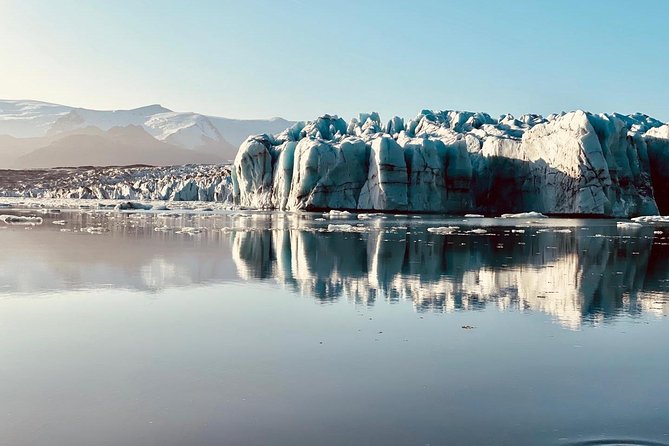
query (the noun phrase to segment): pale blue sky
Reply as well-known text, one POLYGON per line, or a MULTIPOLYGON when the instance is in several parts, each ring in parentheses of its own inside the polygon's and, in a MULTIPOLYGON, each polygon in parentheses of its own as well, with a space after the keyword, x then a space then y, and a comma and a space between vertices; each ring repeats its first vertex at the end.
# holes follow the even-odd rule
POLYGON ((239 118, 281 116, 292 119, 309 119, 326 112, 349 117, 362 111, 378 111, 386 118, 394 114, 410 118, 424 108, 487 111, 491 113, 543 113, 580 108, 595 111, 644 112, 669 121, 669 1, 566 0, 562 1, 391 1, 249 0, 231 1, 190 1, 0 0, 0 99, 36 99, 98 109, 128 108, 155 103, 180 111, 192 111, 239 118))

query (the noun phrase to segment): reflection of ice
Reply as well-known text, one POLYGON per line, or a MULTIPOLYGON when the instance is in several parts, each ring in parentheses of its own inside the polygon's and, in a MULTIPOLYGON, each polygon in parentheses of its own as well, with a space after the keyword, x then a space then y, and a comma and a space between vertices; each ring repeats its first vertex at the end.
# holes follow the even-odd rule
POLYGON ((614 225, 602 230, 604 237, 592 237, 585 231, 562 230, 494 233, 467 235, 442 235, 413 230, 373 231, 361 234, 341 233, 325 233, 292 229, 234 234, 235 262, 245 277, 265 278, 269 275, 305 294, 326 301, 345 296, 359 303, 372 304, 379 298, 390 300, 411 300, 418 311, 449 311, 478 309, 491 305, 504 309, 540 311, 550 315, 566 327, 577 328, 585 318, 594 322, 620 313, 637 314, 650 306, 642 289, 663 287, 659 281, 643 281, 648 268, 652 237, 620 237, 614 225))
POLYGON ((27 293, 108 287, 155 291, 173 287, 242 279, 249 281, 272 279, 317 300, 328 301, 345 297, 358 304, 373 305, 377 300, 410 301, 417 311, 446 312, 494 307, 504 310, 545 312, 566 327, 577 327, 585 320, 596 322, 621 313, 668 315, 669 277, 669 238, 650 224, 631 232, 619 231, 615 222, 589 227, 559 227, 552 224, 518 226, 514 224, 498 227, 486 226, 486 234, 466 233, 484 222, 472 226, 463 221, 376 217, 362 220, 341 214, 323 221, 322 214, 273 213, 240 213, 223 215, 153 214, 144 211, 134 214, 83 212, 44 215, 44 223, 29 230, 9 226, 2 233, 3 254, 0 258, 0 293, 27 293), (328 231, 331 224, 364 224, 364 231, 328 231), (428 229, 456 224, 454 233, 434 233, 428 229), (104 232, 94 235, 80 229, 104 228, 104 232), (54 222, 65 222, 66 234, 54 222))

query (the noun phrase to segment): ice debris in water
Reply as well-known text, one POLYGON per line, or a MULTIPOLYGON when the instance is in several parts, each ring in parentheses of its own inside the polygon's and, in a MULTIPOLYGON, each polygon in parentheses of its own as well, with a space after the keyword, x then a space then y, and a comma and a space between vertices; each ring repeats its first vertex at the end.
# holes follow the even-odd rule
POLYGON ((193 227, 189 227, 185 226, 180 229, 180 230, 176 231, 176 234, 182 234, 193 235, 198 234, 204 231, 204 228, 193 227))
POLYGON ((370 229, 364 226, 356 226, 349 224, 329 224, 327 231, 330 232, 366 232, 370 229))
POLYGON ((51 222, 53 223, 51 224, 60 225, 65 225, 66 223, 66 221, 64 220, 56 220, 51 222))
POLYGON ((116 205, 114 209, 117 211, 124 210, 151 210, 153 207, 153 205, 140 203, 136 202, 126 201, 128 202, 123 202, 116 205))
POLYGON ((443 235, 447 234, 451 234, 455 232, 460 228, 456 226, 446 226, 444 227, 431 227, 427 228, 427 231, 431 233, 439 234, 443 235))
POLYGON ((622 229, 638 229, 642 227, 643 225, 639 223, 635 222, 617 222, 617 228, 622 229))
POLYGON ((531 211, 532 212, 527 212, 512 214, 506 213, 508 214, 503 214, 502 213, 501 218, 547 218, 547 216, 540 213, 539 212, 531 211))
POLYGON ((632 221, 640 223, 669 223, 669 216, 639 216, 641 217, 636 217, 631 219, 632 221))
POLYGON ((323 215, 329 216, 331 218, 347 218, 351 216, 351 212, 345 211, 332 210, 323 215))
POLYGON ((0 215, 0 220, 7 224, 26 225, 39 225, 43 223, 43 219, 41 217, 29 216, 5 215, 0 215))
POLYGON ((481 214, 465 214, 464 217, 467 218, 482 218, 485 216, 481 214))
POLYGON ((109 229, 106 228, 101 226, 93 226, 89 227, 85 227, 80 229, 81 232, 86 232, 92 234, 101 234, 105 232, 109 232, 109 229))
POLYGON ((487 230, 480 228, 476 228, 478 229, 474 229, 467 231, 467 233, 476 234, 486 234, 487 232, 487 230))

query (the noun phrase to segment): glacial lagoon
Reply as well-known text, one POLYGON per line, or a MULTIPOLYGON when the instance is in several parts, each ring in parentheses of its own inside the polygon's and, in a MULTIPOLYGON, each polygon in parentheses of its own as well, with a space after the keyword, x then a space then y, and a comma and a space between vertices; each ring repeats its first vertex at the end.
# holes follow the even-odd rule
POLYGON ((318 213, 62 210, 9 208, 0 213, 24 217, 0 222, 0 395, 2 399, 0 445, 187 445, 492 444, 669 444, 669 225, 618 226, 615 220, 551 219, 505 219, 396 215, 326 215, 318 213))

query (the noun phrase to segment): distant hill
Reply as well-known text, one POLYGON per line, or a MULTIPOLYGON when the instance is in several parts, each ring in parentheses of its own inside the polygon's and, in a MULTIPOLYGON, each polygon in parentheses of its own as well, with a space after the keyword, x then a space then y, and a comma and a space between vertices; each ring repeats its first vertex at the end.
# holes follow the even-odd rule
POLYGON ((0 100, 0 167, 21 167, 38 163, 45 163, 42 167, 49 165, 83 165, 88 163, 70 164, 77 161, 73 154, 78 150, 86 150, 91 153, 78 155, 89 158, 114 159, 123 164, 132 164, 131 159, 143 158, 156 160, 156 164, 164 165, 170 160, 181 160, 185 163, 198 163, 205 159, 226 162, 234 159, 239 145, 250 134, 277 133, 289 127, 293 122, 278 118, 263 120, 242 120, 208 116, 190 112, 175 112, 156 104, 129 110, 99 111, 29 100, 0 100), (125 133, 120 130, 114 130, 110 135, 105 131, 131 127, 126 134, 135 136, 117 148, 117 154, 112 156, 110 144, 119 143, 116 133, 125 133), (145 157, 132 151, 149 150, 145 157), (141 138, 135 128, 144 129, 141 138), (166 154, 159 156, 156 150, 164 150, 166 154), (92 128, 102 131, 96 135, 92 128), (127 154, 129 161, 122 161, 127 154), (64 157, 61 161, 58 156, 64 157))
POLYGON ((143 164, 162 166, 194 163, 203 164, 213 164, 225 162, 225 158, 216 154, 193 149, 185 149, 156 139, 139 126, 130 125, 123 127, 114 127, 105 131, 92 127, 87 127, 78 132, 71 132, 52 141, 47 145, 16 158, 10 167, 17 168, 91 166, 113 166, 143 164))

